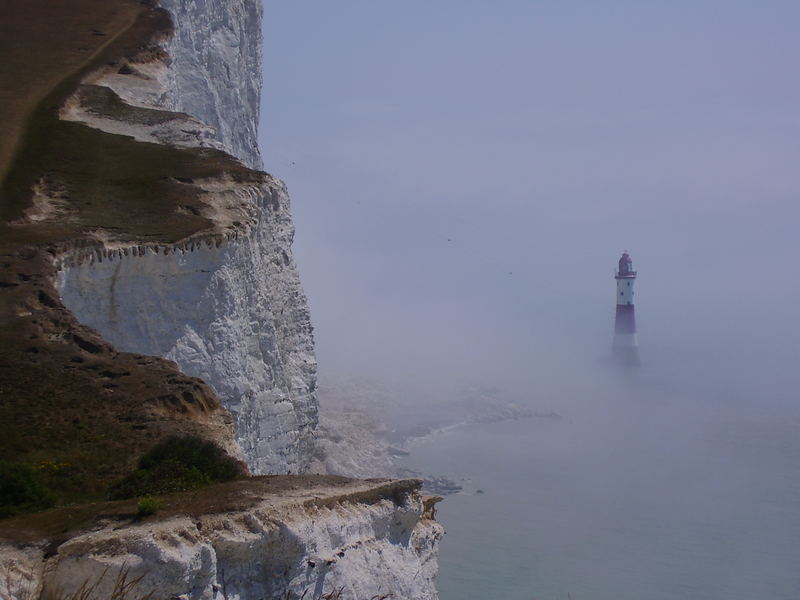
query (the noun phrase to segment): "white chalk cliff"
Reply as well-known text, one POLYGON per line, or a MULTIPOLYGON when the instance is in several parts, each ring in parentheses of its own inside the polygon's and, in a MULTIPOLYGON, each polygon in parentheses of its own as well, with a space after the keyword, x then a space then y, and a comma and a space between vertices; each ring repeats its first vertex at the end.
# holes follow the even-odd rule
MULTIPOLYGON (((61 256, 57 285, 66 306, 81 320, 121 350, 161 356, 175 361, 183 371, 210 384, 233 416, 240 452, 253 474, 302 473, 309 467, 317 415, 315 392, 316 365, 309 313, 290 248, 294 232, 285 185, 266 175, 262 183, 243 183, 226 179, 190 182, 204 190, 205 209, 200 214, 213 224, 212 229, 175 245, 118 243, 108 233, 98 233, 98 249, 77 251, 61 256)), ((261 81, 261 5, 259 0, 163 0, 162 5, 171 13, 176 29, 157 52, 151 52, 120 69, 110 67, 91 76, 60 112, 63 119, 76 120, 110 133, 128 135, 140 141, 184 147, 206 147, 226 151, 254 169, 261 165, 256 139, 261 81), (131 108, 110 115, 96 109, 92 99, 100 91, 131 108)))
MULTIPOLYGON (((114 226, 90 231, 92 241, 81 240, 56 251, 57 287, 68 310, 120 350, 165 357, 211 386, 233 417, 237 452, 255 475, 272 474, 165 497, 163 509, 143 520, 134 517, 135 500, 89 506, 91 517, 75 526, 75 506, 56 509, 46 517, 66 526, 42 532, 32 524, 7 528, 0 544, 0 600, 43 598, 109 598, 122 575, 136 587, 122 596, 188 600, 376 600, 383 599, 436 600, 437 553, 443 529, 433 518, 436 497, 422 497, 419 480, 357 480, 311 475, 283 477, 308 471, 314 452, 314 432, 318 421, 315 356, 309 312, 292 255, 293 228, 287 191, 283 183, 266 174, 233 169, 205 178, 174 176, 175 184, 186 184, 199 199, 176 209, 208 227, 174 243, 116 237, 114 226)), ((191 155, 216 158, 221 150, 256 170, 262 165, 256 142, 261 80, 261 0, 160 0, 175 24, 175 31, 124 64, 112 63, 88 77, 60 111, 60 117, 145 143, 208 149, 191 155)), ((72 218, 55 193, 41 182, 28 215, 31 222, 72 218)))

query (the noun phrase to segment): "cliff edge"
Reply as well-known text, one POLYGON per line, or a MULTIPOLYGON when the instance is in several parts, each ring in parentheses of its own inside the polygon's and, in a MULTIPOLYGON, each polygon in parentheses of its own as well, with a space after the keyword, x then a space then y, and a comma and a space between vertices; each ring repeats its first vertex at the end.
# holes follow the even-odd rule
POLYGON ((92 598, 112 598, 123 577, 128 584, 126 598, 141 598, 154 591, 155 598, 208 599, 322 599, 363 600, 373 598, 400 598, 410 600, 434 600, 438 543, 444 530, 432 517, 436 499, 419 495, 419 480, 353 480, 330 476, 256 478, 217 486, 198 492, 172 496, 159 514, 137 522, 124 512, 132 508, 121 503, 107 503, 102 517, 80 523, 64 540, 60 527, 72 518, 67 509, 37 523, 27 519, 25 525, 13 520, 0 524, 0 536, 17 544, 0 546, 0 594, 1 598, 76 597, 91 587, 92 598))

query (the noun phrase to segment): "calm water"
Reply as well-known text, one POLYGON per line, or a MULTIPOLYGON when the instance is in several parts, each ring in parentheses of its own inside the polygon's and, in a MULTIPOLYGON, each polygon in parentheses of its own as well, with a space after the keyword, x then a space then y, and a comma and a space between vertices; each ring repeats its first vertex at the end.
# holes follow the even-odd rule
POLYGON ((791 404, 729 392, 688 393, 684 390, 657 390, 639 382, 622 386, 603 384, 577 394, 577 389, 536 406, 559 409, 564 419, 538 419, 460 427, 416 444, 408 461, 413 468, 472 480, 468 487, 486 491, 450 496, 440 505, 438 517, 448 530, 441 548, 439 588, 442 600, 557 600, 685 599, 690 600, 800 599, 800 416, 791 404))

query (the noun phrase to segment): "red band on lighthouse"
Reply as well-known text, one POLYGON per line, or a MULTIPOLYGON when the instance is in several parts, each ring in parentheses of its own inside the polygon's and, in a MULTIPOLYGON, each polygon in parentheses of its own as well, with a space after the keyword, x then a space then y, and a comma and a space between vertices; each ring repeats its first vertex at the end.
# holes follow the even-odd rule
POLYGON ((616 309, 615 330, 615 334, 635 334, 636 332, 634 305, 617 305, 616 309))

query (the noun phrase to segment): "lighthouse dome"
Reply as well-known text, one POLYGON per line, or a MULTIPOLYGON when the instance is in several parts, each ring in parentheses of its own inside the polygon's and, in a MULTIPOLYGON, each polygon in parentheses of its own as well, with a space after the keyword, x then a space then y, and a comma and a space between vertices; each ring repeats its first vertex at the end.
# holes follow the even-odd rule
POLYGON ((632 264, 632 260, 630 256, 626 250, 622 255, 618 263, 618 271, 617 276, 627 278, 634 278, 636 274, 633 270, 632 264))

